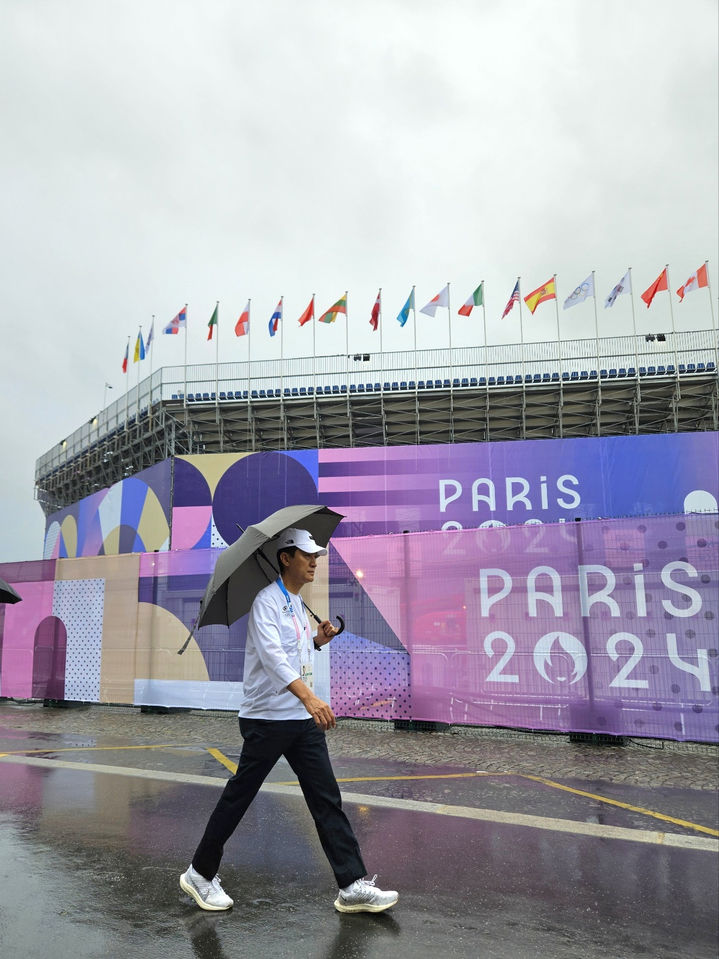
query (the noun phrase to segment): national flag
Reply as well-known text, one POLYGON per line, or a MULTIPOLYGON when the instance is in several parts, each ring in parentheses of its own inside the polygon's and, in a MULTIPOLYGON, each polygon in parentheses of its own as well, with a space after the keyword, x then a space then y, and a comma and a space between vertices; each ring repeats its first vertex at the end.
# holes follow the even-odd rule
POLYGON ((397 320, 402 327, 406 324, 410 310, 414 310, 415 306, 415 301, 414 288, 413 288, 405 304, 397 317, 397 320))
POLYGON ((565 301, 562 308, 565 310, 577 304, 582 302, 588 298, 595 296, 593 276, 590 274, 570 295, 565 301))
POLYGON ((218 308, 219 304, 217 304, 210 319, 208 323, 208 330, 207 341, 212 340, 214 328, 218 326, 218 308))
POLYGON ((122 364, 122 373, 126 373, 128 368, 129 352, 129 340, 128 340, 122 364))
POLYGON ((304 325, 308 322, 314 318, 314 295, 313 295, 309 304, 305 311, 303 312, 298 321, 300 326, 304 325))
POLYGON ((283 301, 281 297, 269 321, 268 327, 269 333, 271 337, 277 333, 280 321, 282 320, 283 308, 283 301))
POLYGON ((520 298, 519 279, 515 285, 514 289, 502 315, 501 319, 503 319, 509 314, 513 307, 515 303, 518 303, 520 298))
POLYGON ((347 315, 347 292, 343 297, 342 297, 317 319, 319 322, 328 323, 334 323, 338 315, 342 314, 347 315))
POLYGON ((475 290, 471 296, 467 300, 458 310, 458 314, 466 316, 469 316, 475 306, 483 305, 484 301, 483 281, 475 290))
POLYGON ((704 288, 708 287, 708 282, 707 265, 705 263, 689 277, 685 284, 676 291, 680 301, 683 300, 685 293, 695 290, 699 288, 704 288))
POLYGON ((434 318, 438 307, 448 307, 449 303, 449 289, 447 284, 435 297, 419 311, 434 318))
POLYGON ((651 285, 641 295, 642 300, 646 303, 648 309, 649 308, 657 292, 664 291, 668 291, 667 268, 665 268, 651 285))
POLYGON ((135 363, 141 360, 145 360, 145 347, 143 341, 142 335, 140 329, 136 342, 134 352, 133 362, 135 363))
POLYGON ((187 309, 185 305, 163 330, 163 334, 178 334, 181 328, 186 328, 187 313, 187 309))
POLYGON ((551 299, 556 299, 555 280, 552 279, 523 298, 531 313, 533 314, 539 304, 551 299))
POLYGON ((250 316, 250 300, 248 300, 246 307, 240 316, 235 326, 235 331, 237 337, 241 336, 248 335, 250 316))
POLYGON ((605 308, 611 308, 619 295, 629 293, 630 295, 632 291, 631 282, 631 276, 629 270, 619 282, 615 286, 605 300, 605 308))
POLYGON ((149 333, 146 341, 145 346, 146 351, 149 351, 151 345, 154 338, 154 316, 149 333))
POLYGON ((377 297, 372 309, 369 322, 374 332, 377 331, 378 327, 381 308, 381 290, 377 293, 377 297))

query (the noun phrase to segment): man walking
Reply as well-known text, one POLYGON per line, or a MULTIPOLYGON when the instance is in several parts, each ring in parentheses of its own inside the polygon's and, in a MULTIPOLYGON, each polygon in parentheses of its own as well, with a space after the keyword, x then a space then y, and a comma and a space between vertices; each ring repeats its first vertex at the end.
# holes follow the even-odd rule
POLYGON ((223 891, 217 873, 225 845, 279 757, 284 756, 296 775, 339 888, 334 905, 339 912, 381 912, 397 903, 398 892, 380 890, 368 879, 356 838, 342 807, 340 791, 328 755, 324 731, 337 725, 331 707, 313 692, 313 652, 329 642, 338 631, 329 621, 322 622, 313 638, 299 590, 314 579, 318 556, 327 554, 305 529, 287 528, 277 539, 277 560, 281 574, 278 580, 260 591, 253 602, 248 621, 243 680, 243 701, 239 716, 243 746, 236 774, 228 781, 187 871, 180 878, 180 887, 204 909, 214 911, 229 909, 234 901, 223 891))

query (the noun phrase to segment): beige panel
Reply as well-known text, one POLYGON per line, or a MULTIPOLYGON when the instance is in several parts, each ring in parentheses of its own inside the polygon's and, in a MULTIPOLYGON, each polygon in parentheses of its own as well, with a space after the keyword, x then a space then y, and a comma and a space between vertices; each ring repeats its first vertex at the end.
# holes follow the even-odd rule
POLYGON ((217 484, 228 468, 238 461, 252 454, 249 453, 222 453, 220 454, 208 454, 190 455, 178 457, 194 466, 206 478, 212 497, 214 495, 217 484))
POLYGON ((180 680, 209 681, 208 671, 200 649, 194 638, 181 657, 178 653, 187 638, 188 629, 174 614, 162 607, 147 603, 140 603, 138 607, 137 678, 161 680, 180 680))

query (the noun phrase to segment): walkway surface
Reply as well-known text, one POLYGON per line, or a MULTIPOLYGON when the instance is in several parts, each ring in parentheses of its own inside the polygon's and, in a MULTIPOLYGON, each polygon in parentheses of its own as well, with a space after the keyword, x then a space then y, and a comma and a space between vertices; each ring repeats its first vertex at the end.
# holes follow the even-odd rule
POLYGON ((716 747, 632 742, 622 747, 571 743, 566 736, 524 734, 498 730, 441 732, 395 731, 391 725, 345 721, 327 736, 336 772, 367 863, 381 885, 401 891, 398 906, 383 915, 337 915, 332 906, 335 890, 310 818, 289 767, 280 762, 227 847, 221 877, 236 906, 225 914, 203 914, 177 885, 241 746, 236 718, 228 714, 192 712, 151 713, 124 707, 52 708, 0 700, 0 953, 3 957, 229 959, 244 957, 276 959, 420 959, 444 955, 459 959, 716 959, 719 831, 716 747))

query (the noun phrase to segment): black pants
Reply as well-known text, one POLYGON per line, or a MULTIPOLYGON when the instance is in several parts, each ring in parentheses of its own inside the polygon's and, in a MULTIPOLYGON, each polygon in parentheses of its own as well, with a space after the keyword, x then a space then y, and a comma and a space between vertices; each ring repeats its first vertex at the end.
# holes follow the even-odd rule
POLYGON ((208 822, 205 832, 192 860, 194 869, 207 879, 212 879, 217 873, 225 844, 232 834, 269 773, 281 756, 285 757, 298 779, 307 804, 315 823, 320 841, 340 888, 367 874, 355 835, 342 807, 340 791, 330 762, 324 733, 312 719, 276 721, 240 718, 240 729, 244 742, 236 774, 229 780, 208 822))

